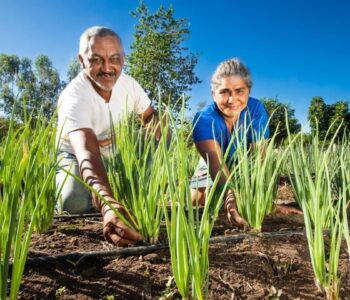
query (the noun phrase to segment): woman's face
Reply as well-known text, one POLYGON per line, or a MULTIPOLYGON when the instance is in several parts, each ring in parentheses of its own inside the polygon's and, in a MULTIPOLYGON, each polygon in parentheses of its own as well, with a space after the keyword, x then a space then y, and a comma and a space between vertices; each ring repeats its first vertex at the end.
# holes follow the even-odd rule
POLYGON ((225 119, 234 119, 236 120, 241 112, 247 105, 250 90, 244 81, 240 76, 232 76, 221 78, 220 85, 216 89, 212 91, 212 95, 220 111, 225 119))

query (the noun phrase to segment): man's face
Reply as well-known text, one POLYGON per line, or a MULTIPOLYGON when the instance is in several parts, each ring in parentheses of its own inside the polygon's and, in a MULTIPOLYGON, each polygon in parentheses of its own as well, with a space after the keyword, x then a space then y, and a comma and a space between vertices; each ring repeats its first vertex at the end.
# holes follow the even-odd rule
POLYGON ((220 111, 225 119, 237 118, 241 112, 247 105, 249 94, 249 88, 240 76, 231 76, 222 78, 220 83, 218 87, 213 91, 212 90, 212 95, 220 111))
POLYGON ((104 37, 93 37, 90 41, 87 53, 82 58, 80 55, 80 60, 86 73, 93 83, 96 89, 100 89, 107 92, 111 91, 122 71, 124 64, 124 53, 123 48, 118 39, 113 36, 106 36, 104 37))

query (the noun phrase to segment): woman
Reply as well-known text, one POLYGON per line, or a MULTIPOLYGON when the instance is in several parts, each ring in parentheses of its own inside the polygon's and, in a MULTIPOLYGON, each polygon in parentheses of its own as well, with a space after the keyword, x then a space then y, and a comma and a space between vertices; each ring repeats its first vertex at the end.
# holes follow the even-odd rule
MULTIPOLYGON (((268 116, 264 105, 258 100, 249 96, 252 85, 249 69, 238 58, 233 58, 223 62, 218 66, 211 79, 211 92, 214 102, 207 107, 201 112, 196 114, 193 122, 194 126, 193 137, 196 147, 202 158, 198 165, 191 183, 192 191, 192 201, 204 205, 208 171, 211 178, 215 178, 221 168, 221 163, 224 159, 224 155, 228 150, 228 159, 232 157, 235 151, 235 143, 230 143, 231 139, 238 135, 236 130, 241 130, 240 132, 246 134, 247 141, 252 144, 258 142, 256 136, 260 140, 269 138, 268 116), (249 125, 247 130, 245 124, 249 125)), ((225 199, 225 207, 227 210, 227 215, 230 223, 239 226, 247 225, 245 220, 238 213, 232 191, 228 189, 225 199)), ((229 170, 225 161, 224 169, 218 183, 218 186, 224 186, 229 175, 229 170)), ((278 211, 284 213, 292 212, 299 213, 301 212, 279 206, 278 211)))

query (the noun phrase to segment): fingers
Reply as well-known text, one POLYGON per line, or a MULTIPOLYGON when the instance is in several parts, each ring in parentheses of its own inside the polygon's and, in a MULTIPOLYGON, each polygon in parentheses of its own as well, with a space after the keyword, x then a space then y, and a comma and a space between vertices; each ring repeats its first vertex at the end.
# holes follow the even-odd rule
POLYGON ((243 227, 248 226, 247 222, 239 215, 236 209, 230 209, 228 212, 228 219, 230 224, 239 227, 243 227))
POLYGON ((110 234, 109 234, 106 239, 107 241, 114 244, 114 245, 124 247, 129 245, 135 243, 135 241, 126 239, 121 237, 118 235, 114 233, 110 234))
POLYGON ((129 239, 133 241, 139 241, 143 239, 141 235, 137 232, 129 228, 125 228, 124 230, 124 234, 123 238, 129 239))
POLYGON ((295 208, 291 208, 291 209, 290 213, 298 215, 303 215, 303 212, 300 210, 295 208))
POLYGON ((118 246, 126 246, 130 244, 132 244, 138 241, 142 240, 142 236, 137 232, 129 228, 120 220, 116 218, 114 218, 105 225, 103 229, 103 234, 105 238, 108 242, 112 243, 118 246))
POLYGON ((300 210, 295 208, 282 205, 276 205, 276 213, 280 213, 286 215, 290 214, 303 215, 303 212, 300 210))

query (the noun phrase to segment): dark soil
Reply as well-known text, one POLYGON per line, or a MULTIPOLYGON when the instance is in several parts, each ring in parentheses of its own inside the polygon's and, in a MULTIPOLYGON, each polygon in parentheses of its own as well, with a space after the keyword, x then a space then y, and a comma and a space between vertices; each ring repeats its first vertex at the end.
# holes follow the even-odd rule
MULTIPOLYGON (((302 235, 268 237, 251 235, 237 241, 214 243, 210 245, 210 270, 208 292, 208 299, 324 299, 314 284, 314 278, 309 256, 306 238, 302 235)), ((160 299, 177 299, 181 297, 176 292, 175 284, 171 279, 171 268, 169 251, 164 249, 135 256, 125 256, 102 258, 83 257, 75 260, 58 261, 53 263, 38 263, 27 265, 25 271, 18 299, 160 299)), ((118 248, 104 241, 102 234, 102 225, 100 217, 92 218, 62 220, 56 219, 50 232, 46 234, 34 234, 30 248, 29 257, 47 256, 81 251, 99 251, 114 250, 118 248)), ((303 217, 294 215, 273 215, 266 218, 262 231, 266 232, 303 231, 303 217)), ((350 299, 350 261, 344 244, 341 254, 339 270, 342 275, 340 293, 342 299, 350 299)), ((236 235, 244 232, 229 226, 223 211, 216 224, 213 235, 236 235)), ((279 198, 283 202, 289 200, 284 193, 280 191, 279 198)), ((165 240, 165 227, 160 239, 165 240)))

